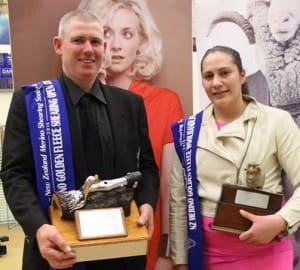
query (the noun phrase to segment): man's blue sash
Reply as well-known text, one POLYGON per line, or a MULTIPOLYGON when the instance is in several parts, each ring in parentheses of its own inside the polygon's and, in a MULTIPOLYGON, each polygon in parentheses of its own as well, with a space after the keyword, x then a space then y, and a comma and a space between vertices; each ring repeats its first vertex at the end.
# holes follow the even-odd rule
POLYGON ((187 209, 188 239, 188 270, 204 270, 204 263, 202 247, 203 243, 202 236, 202 229, 200 217, 200 206, 197 188, 196 156, 197 142, 199 135, 202 119, 202 111, 194 116, 191 116, 181 120, 172 125, 172 130, 174 138, 174 143, 177 154, 182 164, 184 173, 184 183, 186 195, 187 209))
POLYGON ((46 215, 48 215, 48 208, 51 202, 52 194, 56 191, 63 191, 75 189, 73 170, 72 154, 70 134, 69 130, 67 113, 63 95, 59 82, 56 79, 51 81, 43 81, 30 85, 26 85, 22 87, 26 92, 26 101, 28 118, 34 158, 38 191, 42 207, 46 215))
MULTIPOLYGON (((26 85, 22 87, 25 92, 26 105, 34 159, 37 185, 40 202, 42 208, 46 216, 48 216, 48 208, 51 202, 52 194, 57 191, 75 190, 75 185, 73 171, 72 151, 68 117, 63 94, 60 84, 58 80, 41 81, 36 84, 26 85)), ((85 269, 76 265, 72 269, 85 269)))

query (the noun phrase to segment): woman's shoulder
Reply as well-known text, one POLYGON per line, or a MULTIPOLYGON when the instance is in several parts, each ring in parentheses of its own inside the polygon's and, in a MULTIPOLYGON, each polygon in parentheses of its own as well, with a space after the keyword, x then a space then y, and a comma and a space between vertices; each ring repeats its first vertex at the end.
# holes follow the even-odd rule
POLYGON ((257 101, 254 97, 250 96, 244 96, 248 102, 249 106, 251 109, 251 111, 255 111, 259 113, 260 111, 264 116, 264 114, 268 116, 269 117, 285 117, 289 115, 289 113, 285 110, 275 107, 268 105, 262 103, 257 101))
POLYGON ((274 106, 267 105, 260 103, 257 104, 265 111, 265 112, 271 116, 273 115, 274 116, 280 116, 285 117, 289 115, 291 114, 287 111, 283 109, 276 107, 272 107, 274 106))
POLYGON ((296 124, 291 114, 287 111, 283 109, 260 103, 256 104, 260 110, 260 115, 263 117, 259 117, 263 122, 264 123, 269 123, 273 126, 277 127, 281 127, 293 125, 297 125, 296 124))

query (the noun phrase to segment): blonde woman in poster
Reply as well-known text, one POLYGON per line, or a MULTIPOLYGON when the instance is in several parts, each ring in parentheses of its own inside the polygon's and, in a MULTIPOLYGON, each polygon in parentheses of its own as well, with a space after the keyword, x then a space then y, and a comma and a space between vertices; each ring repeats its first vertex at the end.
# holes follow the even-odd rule
POLYGON ((144 100, 147 113, 150 137, 154 152, 156 162, 160 170, 160 199, 155 211, 155 226, 150 245, 149 251, 147 257, 147 270, 165 270, 172 269, 171 259, 167 258, 168 254, 168 250, 160 250, 160 244, 162 248, 168 240, 169 222, 168 223, 169 203, 169 188, 170 166, 173 150, 171 128, 171 124, 183 117, 183 110, 177 94, 172 90, 156 85, 152 85, 149 81, 153 78, 160 72, 163 59, 162 46, 162 39, 145 0, 121 0, 117 1, 107 0, 100 0, 94 1, 88 0, 84 0, 80 2, 79 8, 91 9, 104 22, 105 39, 107 42, 107 52, 110 56, 108 60, 108 67, 105 71, 105 80, 107 84, 119 87, 141 95, 144 100))

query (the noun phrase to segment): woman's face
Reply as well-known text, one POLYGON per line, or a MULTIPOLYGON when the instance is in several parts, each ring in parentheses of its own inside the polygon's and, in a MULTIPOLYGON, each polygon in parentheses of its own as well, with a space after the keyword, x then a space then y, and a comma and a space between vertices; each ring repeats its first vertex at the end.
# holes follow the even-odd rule
POLYGON ((221 108, 230 108, 232 109, 239 104, 242 100, 242 85, 245 81, 245 73, 239 71, 237 66, 233 61, 232 56, 226 53, 222 52, 214 52, 207 55, 203 62, 202 67, 202 83, 205 90, 209 98, 214 105, 215 106, 221 108))
POLYGON ((104 38, 107 43, 108 50, 110 50, 111 57, 112 63, 108 70, 109 74, 113 75, 128 74, 131 70, 137 54, 141 43, 141 39, 139 33, 139 20, 135 13, 129 9, 120 8, 114 15, 111 20, 106 23, 104 29, 104 38))

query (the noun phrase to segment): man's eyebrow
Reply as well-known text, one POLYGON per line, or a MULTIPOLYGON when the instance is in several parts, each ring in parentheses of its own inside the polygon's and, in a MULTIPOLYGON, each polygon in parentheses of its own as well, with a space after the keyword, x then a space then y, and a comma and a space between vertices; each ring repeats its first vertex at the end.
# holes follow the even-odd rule
POLYGON ((103 41, 103 38, 102 37, 92 36, 78 35, 74 36, 72 36, 71 39, 87 39, 96 40, 103 41))
POLYGON ((105 42, 103 41, 105 40, 101 37, 91 37, 90 39, 94 41, 99 41, 101 43, 105 42))
POLYGON ((77 38, 81 39, 85 37, 82 35, 74 35, 76 36, 72 36, 71 39, 79 39, 77 38))

